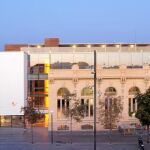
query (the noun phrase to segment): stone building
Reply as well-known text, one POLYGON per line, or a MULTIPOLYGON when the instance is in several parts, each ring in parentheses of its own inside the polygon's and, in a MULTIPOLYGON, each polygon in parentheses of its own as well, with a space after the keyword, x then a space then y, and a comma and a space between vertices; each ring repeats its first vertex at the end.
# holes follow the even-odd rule
MULTIPOLYGON (((51 100, 50 110, 53 110, 55 130, 68 126, 70 121, 64 117, 62 112, 67 105, 65 100, 62 95, 69 93, 76 93, 78 98, 82 101, 88 105, 88 111, 82 122, 78 123, 74 122, 73 126, 73 130, 84 130, 84 125, 89 126, 87 125, 93 126, 93 91, 91 87, 93 86, 93 75, 91 69, 80 69, 77 66, 73 66, 72 69, 65 70, 51 69, 49 75, 49 96, 51 100), (83 91, 86 90, 87 92, 83 91)), ((149 86, 149 75, 150 71, 149 66, 145 64, 142 68, 138 68, 131 69, 126 66, 121 66, 117 69, 106 69, 100 68, 102 67, 97 68, 97 107, 98 107, 100 99, 106 99, 107 95, 114 95, 114 97, 120 96, 123 104, 123 109, 119 124, 134 124, 139 122, 135 119, 134 114, 137 109, 137 103, 135 98, 135 94, 139 92, 144 92, 149 86)), ((103 128, 98 118, 97 121, 97 129, 99 130, 103 128)), ((99 115, 97 112, 97 116, 99 115)))

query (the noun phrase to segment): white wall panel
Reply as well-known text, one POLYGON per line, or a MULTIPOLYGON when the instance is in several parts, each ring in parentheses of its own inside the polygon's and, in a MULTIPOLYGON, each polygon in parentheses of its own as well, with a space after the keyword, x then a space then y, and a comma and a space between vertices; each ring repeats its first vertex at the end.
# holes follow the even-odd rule
POLYGON ((24 113, 22 112, 21 111, 21 107, 24 107, 24 103, 26 98, 27 98, 27 55, 23 52, 0 52, 0 115, 21 115, 24 113))

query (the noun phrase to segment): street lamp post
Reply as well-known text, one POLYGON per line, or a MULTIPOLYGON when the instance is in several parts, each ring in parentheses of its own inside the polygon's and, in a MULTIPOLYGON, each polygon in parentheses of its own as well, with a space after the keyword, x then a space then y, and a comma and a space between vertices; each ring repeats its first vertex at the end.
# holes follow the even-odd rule
POLYGON ((53 111, 50 111, 51 117, 51 144, 53 144, 53 111))
POLYGON ((96 58, 97 60, 96 55, 96 50, 94 50, 94 150, 96 150, 96 60, 97 62, 96 58))

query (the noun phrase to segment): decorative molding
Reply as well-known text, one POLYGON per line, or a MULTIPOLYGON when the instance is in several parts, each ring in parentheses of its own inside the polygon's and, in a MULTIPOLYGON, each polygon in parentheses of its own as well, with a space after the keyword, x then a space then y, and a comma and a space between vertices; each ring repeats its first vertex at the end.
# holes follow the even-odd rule
POLYGON ((126 77, 121 77, 120 82, 121 80, 121 84, 125 84, 126 82, 126 77))
POLYGON ((144 80, 146 85, 147 84, 149 83, 149 77, 145 77, 144 80))
POLYGON ((76 77, 72 79, 74 85, 76 85, 78 82, 78 77, 77 79, 76 77))
POLYGON ((49 78, 49 84, 54 84, 55 82, 54 78, 49 78))
POLYGON ((100 84, 102 83, 102 78, 98 77, 97 79, 97 83, 100 84))

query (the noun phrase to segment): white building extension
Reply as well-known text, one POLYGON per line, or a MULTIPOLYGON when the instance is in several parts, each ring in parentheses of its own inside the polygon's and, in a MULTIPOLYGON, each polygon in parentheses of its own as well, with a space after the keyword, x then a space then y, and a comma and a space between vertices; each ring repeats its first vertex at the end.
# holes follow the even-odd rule
POLYGON ((25 101, 27 97, 27 69, 28 61, 27 54, 26 54, 23 52, 0 52, 0 116, 19 115, 23 115, 23 112, 21 112, 21 107, 24 107, 25 101))

